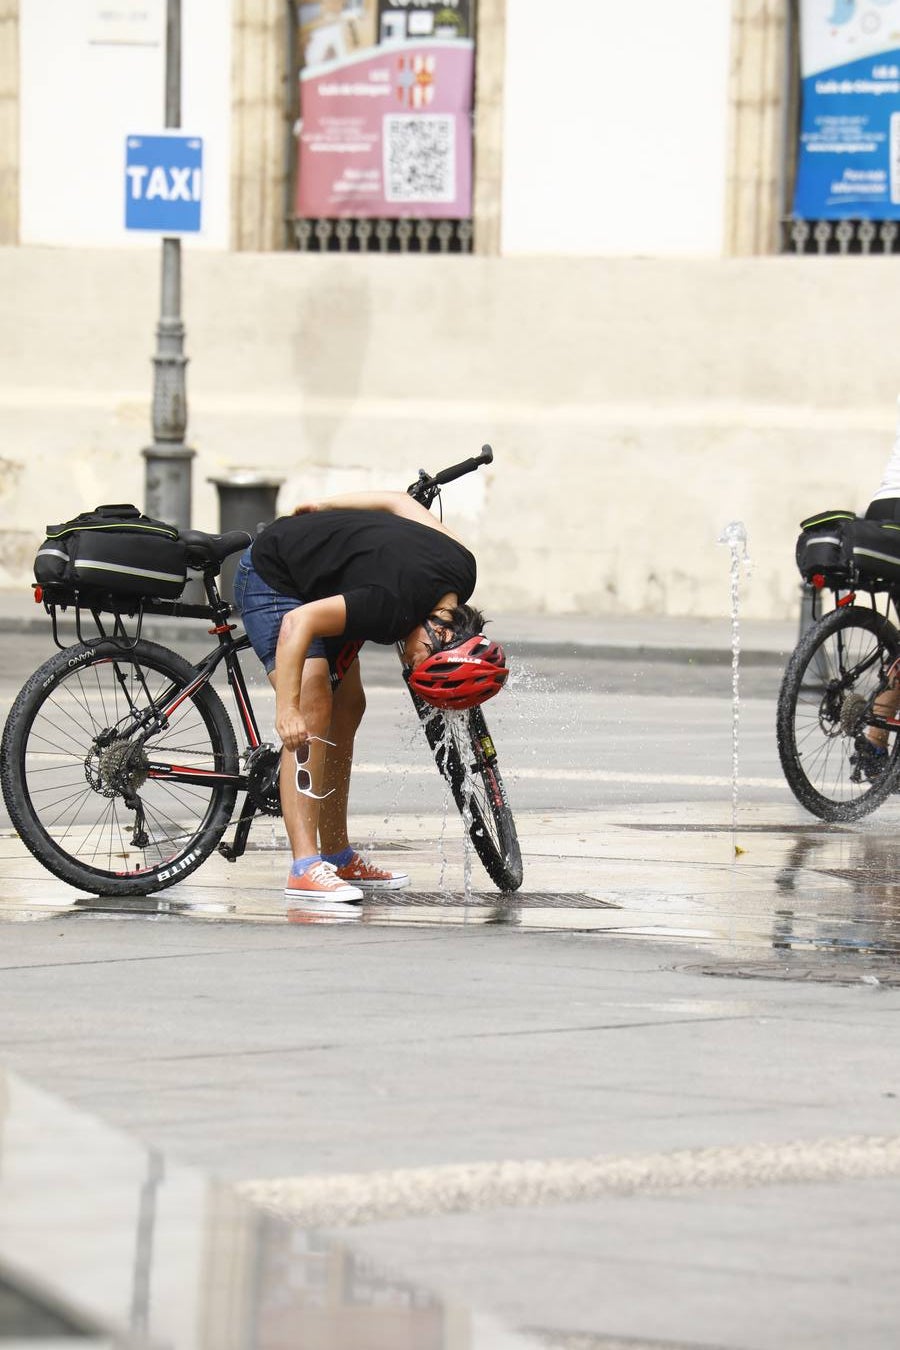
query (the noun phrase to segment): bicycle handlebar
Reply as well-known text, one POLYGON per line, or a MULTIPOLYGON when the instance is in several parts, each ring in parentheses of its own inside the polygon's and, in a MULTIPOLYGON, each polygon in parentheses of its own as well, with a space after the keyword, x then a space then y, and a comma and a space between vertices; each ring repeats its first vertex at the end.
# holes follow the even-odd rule
POLYGON ((440 487, 478 469, 482 464, 490 464, 493 460, 493 452, 490 445, 483 445, 480 455, 440 471, 432 476, 421 468, 417 481, 407 488, 407 493, 421 504, 430 507, 440 487))

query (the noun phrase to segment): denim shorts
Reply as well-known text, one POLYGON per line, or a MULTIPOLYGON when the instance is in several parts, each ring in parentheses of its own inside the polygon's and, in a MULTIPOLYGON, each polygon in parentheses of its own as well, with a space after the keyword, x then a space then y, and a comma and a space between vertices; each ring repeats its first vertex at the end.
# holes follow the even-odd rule
MULTIPOLYGON (((249 547, 239 560, 234 579, 233 588, 235 606, 240 612, 245 630, 253 648, 268 674, 274 670, 276 648, 283 618, 288 613, 303 605, 303 599, 279 594, 261 578, 253 567, 249 547)), ((327 658, 326 646, 322 638, 313 638, 306 656, 327 658)))

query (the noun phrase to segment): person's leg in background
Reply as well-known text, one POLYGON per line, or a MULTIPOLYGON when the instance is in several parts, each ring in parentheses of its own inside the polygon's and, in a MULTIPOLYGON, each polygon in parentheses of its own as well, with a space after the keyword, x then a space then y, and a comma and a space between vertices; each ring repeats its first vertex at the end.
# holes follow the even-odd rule
MULTIPOLYGON (((310 777, 310 795, 297 789, 297 761, 294 753, 283 749, 280 773, 280 792, 283 818, 290 842, 293 862, 285 893, 289 901, 322 897, 340 900, 360 900, 363 894, 358 888, 339 879, 335 868, 323 856, 319 841, 322 808, 331 801, 331 796, 319 800, 328 789, 326 783, 326 766, 332 720, 333 702, 328 661, 323 657, 308 657, 304 663, 300 700, 301 711, 311 737, 308 756, 303 765, 310 777)), ((343 792, 345 817, 349 780, 343 792)), ((274 687, 275 675, 273 668, 268 676, 274 687)))
POLYGON ((348 826, 349 795, 355 736, 365 711, 366 703, 359 663, 356 659, 345 673, 333 696, 330 730, 326 735, 334 745, 327 747, 322 791, 330 794, 321 804, 319 815, 319 835, 322 857, 336 867, 339 877, 348 883, 372 890, 398 889, 408 885, 408 875, 379 869, 366 859, 350 844, 348 826))
POLYGON ((358 660, 347 672, 334 692, 332 699, 330 727, 325 734, 333 744, 327 747, 328 754, 325 760, 322 791, 329 794, 321 804, 319 819, 319 837, 322 855, 330 860, 349 849, 348 816, 349 794, 355 736, 365 711, 366 703, 358 660))
MULTIPOLYGON (((860 752, 860 767, 865 776, 870 779, 876 777, 886 768, 888 759, 888 733, 885 729, 869 727, 866 732, 867 745, 863 746, 860 752)), ((900 523, 900 496, 875 497, 865 512, 865 519, 886 523, 900 523)), ((892 718, 900 708, 900 680, 894 678, 890 687, 876 698, 873 709, 877 716, 892 718)))

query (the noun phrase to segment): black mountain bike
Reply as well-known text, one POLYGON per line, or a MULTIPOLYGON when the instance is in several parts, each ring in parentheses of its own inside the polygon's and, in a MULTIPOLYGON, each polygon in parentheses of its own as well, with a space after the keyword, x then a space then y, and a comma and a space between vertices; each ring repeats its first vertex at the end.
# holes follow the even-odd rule
MULTIPOLYGON (((110 598, 45 589, 42 597, 59 651, 32 675, 16 698, 5 725, 0 752, 0 783, 11 820, 28 849, 51 873, 73 886, 100 895, 147 895, 185 879, 216 849, 230 862, 243 855, 254 818, 280 815, 279 783, 280 746, 262 743, 239 657, 251 646, 245 635, 234 636, 230 605, 219 594, 217 578, 224 560, 247 546, 248 536, 240 531, 216 536, 189 530, 181 535, 188 547, 190 566, 202 574, 207 605, 158 600, 136 602, 130 609, 110 598), (217 645, 197 664, 140 635, 146 614, 207 620, 217 645), (233 723, 211 681, 220 664, 225 669, 245 745, 239 752, 233 723), (74 608, 78 641, 70 647, 60 641, 56 610, 74 608), (242 796, 231 843, 222 842, 242 796), (81 627, 89 614, 97 635, 85 637, 81 627)), ((516 891, 523 879, 520 846, 493 742, 480 708, 447 717, 412 696, 439 771, 448 783, 477 854, 494 884, 503 892, 516 891)), ((493 460, 487 445, 480 455, 432 476, 422 471, 409 493, 430 508, 442 486, 493 460)))
MULTIPOLYGON (((900 764, 900 635, 893 621, 876 609, 874 593, 871 606, 857 603, 853 592, 838 599, 838 607, 820 618, 803 634, 786 667, 778 700, 777 741, 784 776, 799 802, 816 816, 831 822, 852 822, 872 811, 897 789, 900 764), (873 753, 870 729, 887 742, 884 756, 873 753)), ((886 604, 896 607, 898 593, 891 587, 886 604)))

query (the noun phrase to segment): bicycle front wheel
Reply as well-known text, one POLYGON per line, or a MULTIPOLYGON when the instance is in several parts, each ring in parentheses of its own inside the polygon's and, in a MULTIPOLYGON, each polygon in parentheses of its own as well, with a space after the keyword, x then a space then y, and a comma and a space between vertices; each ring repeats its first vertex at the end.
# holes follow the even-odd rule
POLYGON ((894 626, 876 611, 860 606, 850 606, 830 612, 804 635, 789 661, 779 694, 777 717, 777 743, 784 774, 798 801, 812 813, 831 822, 853 822, 877 807, 892 791, 896 780, 900 742, 897 730, 883 725, 896 703, 894 665, 900 655, 900 638, 894 626), (887 755, 879 761, 872 753, 867 729, 880 723, 888 738, 887 755))
POLYGON ((513 892, 522 885, 523 864, 513 815, 499 770, 496 751, 480 707, 464 712, 444 714, 430 707, 412 695, 439 770, 448 783, 478 856, 490 878, 502 892, 513 892))
POLYGON ((129 649, 107 640, 59 651, 30 678, 13 705, 2 738, 0 782, 11 820, 30 851, 51 873, 75 887, 100 895, 144 895, 181 881, 205 860, 224 834, 235 802, 238 756, 233 727, 220 698, 182 657, 157 644, 141 641, 129 649))

